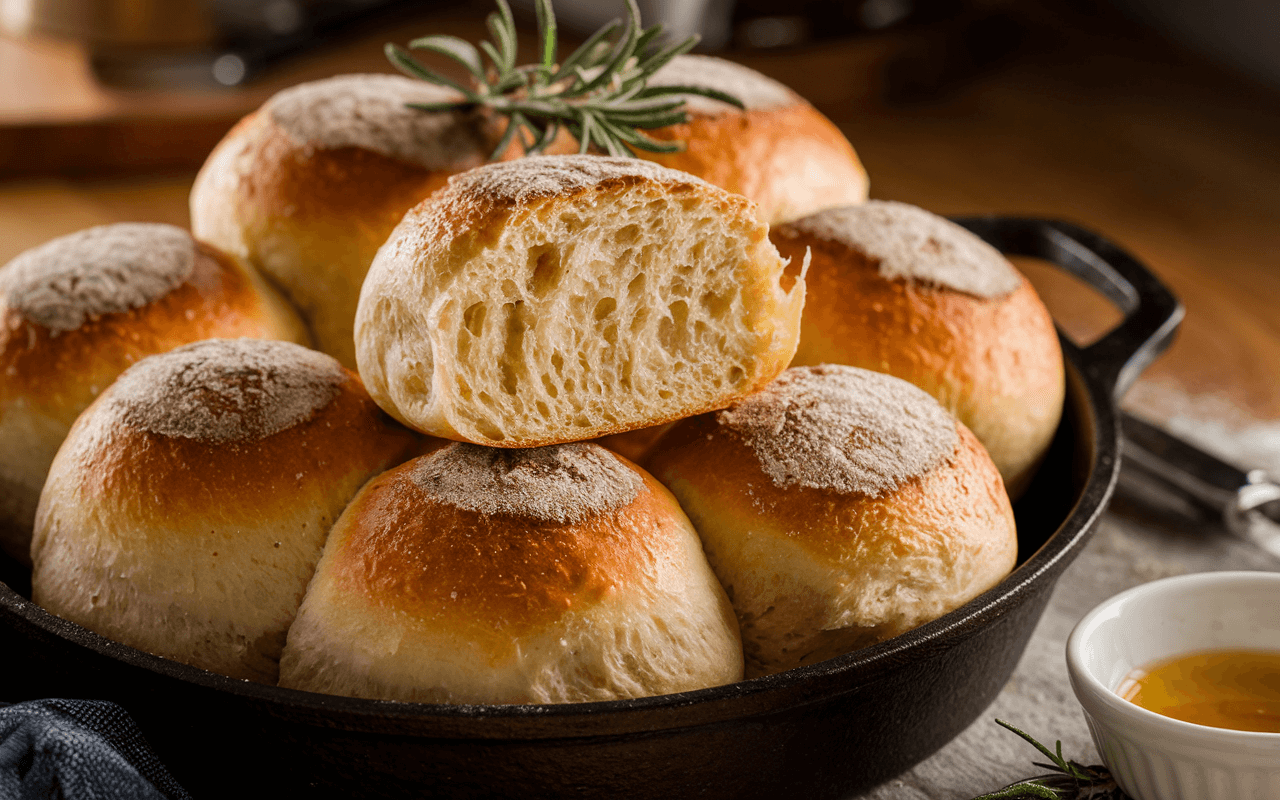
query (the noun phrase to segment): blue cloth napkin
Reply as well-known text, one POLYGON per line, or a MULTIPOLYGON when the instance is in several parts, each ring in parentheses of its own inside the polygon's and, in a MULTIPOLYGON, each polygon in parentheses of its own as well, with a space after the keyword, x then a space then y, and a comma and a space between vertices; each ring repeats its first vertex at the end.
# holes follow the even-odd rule
POLYGON ((190 800, 190 795, 169 775, 126 711, 118 705, 106 701, 51 699, 0 705, 0 800, 190 800))

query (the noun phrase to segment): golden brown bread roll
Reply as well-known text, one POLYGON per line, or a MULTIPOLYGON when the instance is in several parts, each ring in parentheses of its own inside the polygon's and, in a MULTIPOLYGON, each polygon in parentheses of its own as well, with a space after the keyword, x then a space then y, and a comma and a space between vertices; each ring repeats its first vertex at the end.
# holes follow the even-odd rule
MULTIPOLYGON (((214 150, 199 173, 191 195, 192 227, 198 237, 246 259, 280 286, 310 325, 320 348, 354 369, 352 325, 361 283, 377 250, 407 210, 444 185, 449 176, 484 164, 499 142, 507 121, 475 111, 426 112, 406 107, 406 103, 439 103, 459 98, 451 89, 394 75, 345 75, 302 84, 279 93, 237 125, 214 150)), ((650 132, 659 139, 686 141, 683 153, 640 155, 689 173, 758 202, 760 218, 768 223, 793 218, 819 209, 866 199, 867 179, 853 149, 834 125, 791 90, 748 68, 705 56, 680 56, 654 75, 654 84, 706 86, 735 94, 747 103, 747 111, 693 95, 686 100, 691 122, 650 132)), ((547 152, 576 152, 577 146, 566 133, 547 152)), ((505 160, 523 155, 521 144, 513 141, 500 157, 505 160)))
POLYGON ((365 480, 402 459, 417 438, 386 417, 366 395, 357 377, 328 356, 285 342, 213 339, 145 359, 125 372, 76 422, 54 462, 40 502, 33 545, 33 600, 48 610, 110 638, 162 656, 238 678, 274 684, 283 642, 332 523, 365 480))
POLYGON ((642 470, 594 444, 579 443, 531 450, 501 450, 457 443, 377 477, 363 489, 335 526, 288 639, 281 667, 280 685, 325 693, 420 702, 475 703, 547 703, 607 700, 677 692, 737 681, 742 675, 741 647, 731 607, 706 562, 695 532, 670 494, 642 470))
POLYGON ((745 66, 710 56, 682 54, 658 71, 648 83, 653 86, 699 86, 726 92, 744 102, 745 110, 698 95, 686 95, 687 123, 649 131, 656 139, 684 141, 684 150, 670 154, 640 152, 641 157, 695 175, 719 187, 746 196, 757 204, 761 219, 773 225, 831 207, 861 202, 867 198, 868 177, 854 150, 839 129, 801 97, 783 85, 745 66))
POLYGON ((785 256, 812 251, 809 297, 803 316, 801 339, 793 365, 841 363, 893 374, 925 389, 967 425, 989 451, 1014 498, 1025 488, 1055 434, 1066 390, 1062 355, 1053 320, 1030 284, 1000 253, 963 228, 917 207, 895 202, 870 201, 865 204, 828 210, 773 229, 771 237, 785 256))
MULTIPOLYGON (((443 185, 449 176, 484 163, 498 143, 502 128, 471 112, 422 112, 404 104, 442 102, 458 96, 450 90, 410 78, 387 75, 345 75, 302 84, 281 92, 243 120, 214 149, 196 179, 190 199, 193 232, 200 238, 248 260, 282 288, 312 328, 319 348, 355 369, 352 325, 362 280, 377 250, 408 209, 443 185)), ((520 155, 517 147, 510 148, 509 157, 520 155)))
POLYGON ((894 636, 946 613, 995 585, 1015 564, 1017 545, 1013 514, 998 472, 975 437, 924 392, 892 376, 847 366, 789 368, 771 387, 728 410, 681 421, 665 436, 647 462, 653 472, 675 495, 702 537, 707 557, 729 595, 740 622, 749 676, 771 673, 820 661, 894 636))
POLYGON ((28 563, 31 531, 38 498, 50 464, 73 421, 125 368, 143 357, 208 337, 259 337, 307 343, 307 333, 294 311, 242 261, 193 240, 189 233, 169 224, 125 223, 92 228, 62 237, 22 253, 0 269, 0 451, 0 546, 11 556, 28 563))
POLYGON ((448 187, 408 213, 380 251, 365 281, 356 322, 357 357, 362 376, 378 404, 410 427, 440 437, 502 447, 528 447, 584 439, 655 424, 726 405, 766 385, 792 358, 804 295, 803 277, 788 276, 750 202, 693 177, 640 160, 575 155, 536 157, 478 168, 450 180, 448 187))

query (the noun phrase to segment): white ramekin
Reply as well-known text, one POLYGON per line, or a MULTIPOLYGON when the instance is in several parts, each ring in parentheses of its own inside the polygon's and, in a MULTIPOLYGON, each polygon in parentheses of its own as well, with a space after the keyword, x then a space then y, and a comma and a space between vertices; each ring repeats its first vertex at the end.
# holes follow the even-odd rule
POLYGON ((1132 669, 1197 651, 1238 648, 1280 651, 1280 572, 1215 572, 1158 580, 1118 594, 1091 611, 1073 630, 1066 649, 1070 679, 1099 752, 1121 788, 1135 800, 1280 800, 1280 734, 1238 731, 1187 723, 1148 711, 1121 698, 1114 692, 1132 669))

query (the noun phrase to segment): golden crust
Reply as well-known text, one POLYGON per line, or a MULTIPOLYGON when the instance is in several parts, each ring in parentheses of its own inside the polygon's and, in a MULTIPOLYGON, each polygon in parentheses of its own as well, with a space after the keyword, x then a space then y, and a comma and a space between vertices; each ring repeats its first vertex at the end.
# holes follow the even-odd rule
POLYGON ((416 226, 425 231, 427 241, 440 241, 447 248, 476 246, 475 238, 485 240, 513 215, 534 216, 543 204, 569 204, 633 188, 672 198, 691 197, 710 203, 716 211, 731 216, 756 213, 749 200, 737 194, 716 190, 714 183, 695 179, 683 172, 657 169, 644 162, 600 156, 598 168, 589 172, 590 162, 576 162, 576 171, 539 181, 544 165, 557 164, 556 158, 529 157, 511 172, 486 171, 460 175, 449 180, 447 188, 411 210, 405 217, 417 220, 416 226))
POLYGON ((964 425, 957 423, 958 442, 955 450, 942 466, 926 475, 908 480, 895 491, 878 497, 842 494, 836 490, 777 486, 761 468, 756 454, 736 436, 725 432, 713 415, 703 415, 675 425, 646 463, 668 486, 674 482, 695 486, 702 503, 715 503, 721 512, 740 520, 766 515, 770 526, 817 558, 834 564, 846 561, 851 543, 850 532, 855 532, 859 556, 882 562, 916 547, 932 547, 938 531, 953 529, 980 535, 991 509, 1010 508, 1002 482, 980 442, 964 425))
POLYGON ((140 429, 129 421, 131 408, 119 408, 110 389, 79 418, 53 464, 41 498, 31 550, 33 561, 33 599, 51 612, 133 647, 234 677, 274 684, 286 635, 331 525, 367 478, 406 457, 418 438, 388 419, 370 402, 355 374, 347 373, 338 383, 336 396, 306 419, 275 433, 221 441, 171 436, 140 429))
POLYGON ((670 154, 643 152, 641 156, 658 164, 689 173, 755 202, 761 219, 771 224, 789 221, 826 208, 862 202, 867 197, 868 177, 852 146, 835 125, 813 107, 798 98, 795 104, 741 111, 728 106, 721 113, 691 112, 689 122, 650 131, 657 140, 686 142, 684 151, 670 154))
POLYGON ((372 480, 348 510, 330 569, 338 589, 385 611, 431 621, 431 625, 446 625, 472 641, 483 641, 494 651, 506 651, 524 635, 550 627, 571 610, 580 613, 653 572, 655 554, 678 545, 677 528, 668 522, 674 505, 669 493, 647 474, 645 488, 629 505, 573 524, 461 509, 429 496, 411 477, 416 462, 409 462, 372 480))
POLYGON ((28 320, 0 299, 0 410, 0 497, 0 547, 25 562, 40 489, 57 449, 78 415, 129 366, 148 356, 211 337, 243 337, 284 340, 309 345, 310 337, 298 316, 275 291, 239 259, 197 241, 192 273, 181 285, 143 307, 91 318, 76 329, 54 333, 28 320))
POLYGON ((781 254, 795 258, 809 249, 812 254, 800 342, 792 365, 843 364, 892 374, 924 389, 966 424, 986 446, 1014 497, 1026 486, 1052 438, 1060 417, 1065 390, 1061 351, 1052 318, 1025 277, 1012 294, 988 299, 912 281, 883 279, 876 265, 859 252, 839 243, 798 234, 784 226, 771 235, 781 254))
POLYGON ((52 332, 22 317, 15 309, 4 307, 0 338, 0 404, 1 410, 20 398, 69 425, 83 409, 127 367, 144 357, 207 338, 269 338, 308 344, 308 338, 298 319, 235 258, 197 241, 197 255, 191 276, 181 285, 150 304, 130 311, 99 316, 72 331, 52 332))
POLYGON ((779 488, 763 470, 754 452, 709 414, 678 423, 660 442, 645 464, 675 495, 701 535, 708 559, 733 602, 741 627, 749 677, 818 662, 887 639, 946 613, 995 585, 1016 563, 1017 543, 1013 514, 1001 478, 979 441, 957 422, 958 444, 950 458, 928 474, 908 480, 895 491, 878 497, 821 489, 779 488))
MULTIPOLYGON (((695 532, 669 491, 634 465, 589 445, 635 481, 636 495, 616 506, 606 503, 590 515, 552 523, 545 514, 463 510, 436 491, 425 492, 417 469, 435 466, 420 459, 371 481, 336 524, 289 636, 281 664, 281 685, 336 694, 424 702, 479 703, 582 702, 685 691, 742 679, 742 649, 732 608, 706 562, 695 532)), ((558 501, 535 481, 527 485, 529 502, 558 501)))
MULTIPOLYGON (((351 321, 342 324, 342 313, 353 317, 363 275, 378 249, 406 210, 442 186, 449 175, 373 152, 350 147, 331 150, 299 146, 261 110, 241 120, 215 149, 198 176, 191 195, 192 226, 196 236, 247 259, 280 287, 311 327, 320 348, 351 368, 355 367, 353 345, 343 340, 351 321)), ((478 138, 475 158, 457 165, 459 171, 480 165, 487 154, 478 138)))
POLYGON ((214 515, 222 525, 250 526, 318 490, 322 494, 350 482, 352 475, 368 476, 399 462, 420 446, 419 436, 395 423, 371 401, 356 375, 349 373, 337 396, 308 420, 263 438, 229 442, 209 442, 145 431, 117 419, 110 436, 76 439, 59 462, 77 476, 77 495, 139 524, 180 525, 214 515), (155 505, 157 496, 165 499, 162 507, 155 505))

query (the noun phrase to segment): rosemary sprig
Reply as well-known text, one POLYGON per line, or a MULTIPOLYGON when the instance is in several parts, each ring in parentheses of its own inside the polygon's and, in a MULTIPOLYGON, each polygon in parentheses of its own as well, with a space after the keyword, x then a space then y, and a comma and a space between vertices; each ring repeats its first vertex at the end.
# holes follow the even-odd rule
POLYGON ((1029 743, 1049 759, 1051 763, 1033 762, 1035 766, 1051 770, 1050 773, 1016 782, 995 792, 982 795, 972 800, 1030 800, 1035 797, 1047 800, 1129 800, 1128 796, 1120 789, 1104 765, 1084 766, 1074 761, 1063 759, 1061 740, 1056 742, 1056 751, 1051 751, 1028 734, 1008 723, 997 719, 997 724, 1014 733, 1029 743))
POLYGON ((422 37, 409 42, 409 49, 432 52, 460 64, 470 76, 470 82, 457 81, 422 64, 406 49, 389 42, 384 48, 389 61, 406 75, 453 89, 463 95, 460 101, 408 105, 423 111, 465 110, 483 107, 509 118, 504 134, 489 159, 497 159, 517 137, 526 154, 542 153, 564 128, 576 139, 582 154, 595 148, 614 156, 634 156, 636 150, 664 153, 682 150, 682 142, 656 140, 643 131, 688 122, 683 95, 701 95, 743 108, 741 100, 711 88, 692 86, 647 86, 647 81, 656 71, 697 44, 697 36, 664 47, 658 44, 663 26, 642 27, 636 0, 627 0, 628 18, 625 24, 615 19, 600 29, 557 64, 557 26, 550 0, 536 0, 535 6, 541 47, 537 63, 517 66, 517 31, 507 0, 497 0, 498 9, 486 21, 493 41, 481 41, 478 48, 458 37, 439 35, 422 37))

